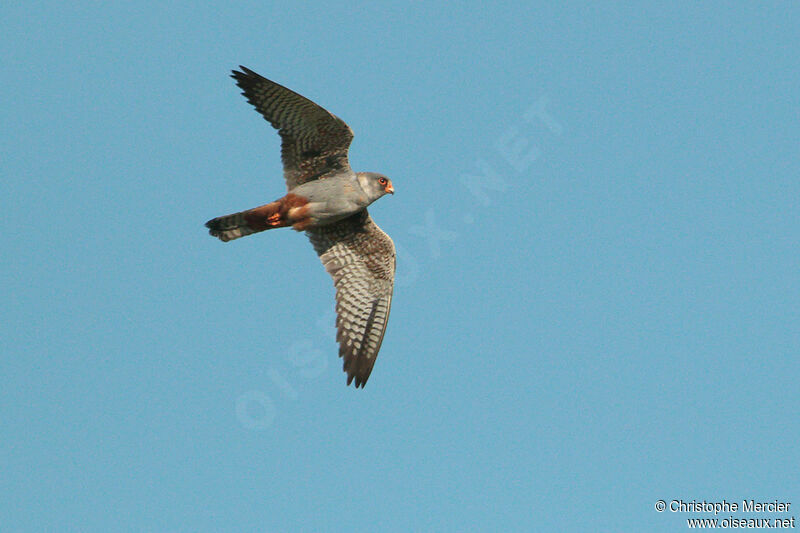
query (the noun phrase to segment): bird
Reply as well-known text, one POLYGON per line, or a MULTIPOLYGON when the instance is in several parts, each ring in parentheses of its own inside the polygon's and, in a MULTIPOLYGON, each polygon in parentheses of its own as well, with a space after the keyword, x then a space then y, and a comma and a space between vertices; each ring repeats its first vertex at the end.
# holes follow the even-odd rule
POLYGON ((324 267, 333 279, 335 289, 337 342, 348 386, 354 381, 356 389, 364 387, 371 373, 384 338, 392 301, 396 263, 396 251, 393 240, 373 221, 366 208, 385 194, 394 194, 393 184, 387 176, 373 172, 353 172, 348 161, 348 149, 355 134, 344 121, 305 97, 240 65, 231 75, 247 100, 277 131, 281 140, 281 157, 287 193, 279 199, 261 206, 209 220, 206 224, 210 234, 225 242, 267 230, 286 227, 305 232, 324 267))

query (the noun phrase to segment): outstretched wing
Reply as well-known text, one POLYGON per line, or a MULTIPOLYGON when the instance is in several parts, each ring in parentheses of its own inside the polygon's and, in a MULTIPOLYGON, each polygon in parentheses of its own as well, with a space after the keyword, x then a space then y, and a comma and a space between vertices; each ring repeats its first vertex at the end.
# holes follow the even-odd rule
POLYGON ((281 152, 285 178, 289 190, 303 183, 335 173, 350 169, 347 153, 354 134, 345 122, 308 99, 280 85, 265 78, 241 65, 241 71, 233 71, 232 75, 248 100, 256 109, 278 132, 282 140, 281 152))
POLYGON ((336 289, 337 337, 340 347, 339 354, 344 360, 344 369, 348 375, 347 382, 348 386, 355 378, 355 387, 364 386, 371 372, 383 340, 390 310, 393 291, 395 268, 395 248, 392 239, 376 225, 367 212, 363 210, 341 221, 306 231, 327 272, 332 276, 336 289))

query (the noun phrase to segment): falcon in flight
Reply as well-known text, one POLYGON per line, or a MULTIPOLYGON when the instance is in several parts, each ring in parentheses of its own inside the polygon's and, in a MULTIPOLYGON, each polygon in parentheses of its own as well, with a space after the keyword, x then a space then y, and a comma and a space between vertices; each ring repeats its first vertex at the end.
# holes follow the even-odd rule
POLYGON ((369 205, 386 194, 395 193, 391 182, 385 175, 369 172, 353 172, 348 161, 348 149, 354 134, 344 121, 302 96, 240 65, 241 72, 234 70, 232 76, 250 103, 278 132, 281 138, 281 156, 288 193, 275 201, 252 209, 212 219, 206 223, 210 234, 225 242, 265 230, 290 226, 297 231, 305 231, 328 273, 332 276, 336 290, 337 337, 348 386, 354 379, 356 388, 364 386, 371 372, 385 333, 392 299, 395 269, 395 248, 392 239, 378 227, 366 211, 369 205))

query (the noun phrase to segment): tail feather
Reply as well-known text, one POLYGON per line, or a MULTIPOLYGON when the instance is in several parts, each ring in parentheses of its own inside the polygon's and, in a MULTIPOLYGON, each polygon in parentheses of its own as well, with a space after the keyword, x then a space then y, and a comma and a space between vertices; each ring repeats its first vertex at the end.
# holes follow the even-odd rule
POLYGON ((211 235, 217 237, 224 242, 269 229, 288 226, 289 223, 285 216, 279 200, 256 208, 212 219, 205 223, 211 235))

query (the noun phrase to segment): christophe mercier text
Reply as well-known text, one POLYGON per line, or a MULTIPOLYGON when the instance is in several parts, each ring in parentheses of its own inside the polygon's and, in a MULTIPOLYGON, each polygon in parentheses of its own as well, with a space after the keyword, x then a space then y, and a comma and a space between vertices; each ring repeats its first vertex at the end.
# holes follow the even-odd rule
POLYGON ((729 502, 723 499, 721 502, 695 501, 686 502, 682 500, 672 500, 669 505, 670 512, 718 513, 734 513, 740 510, 744 512, 783 513, 790 511, 791 502, 780 502, 776 500, 768 502, 761 502, 753 500, 742 500, 741 505, 737 502, 729 502))

